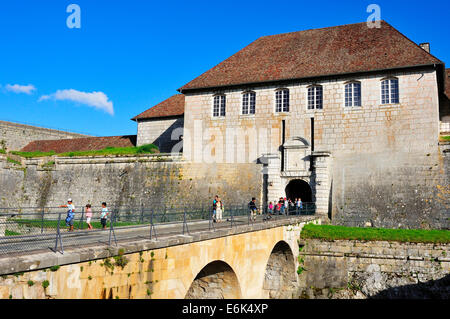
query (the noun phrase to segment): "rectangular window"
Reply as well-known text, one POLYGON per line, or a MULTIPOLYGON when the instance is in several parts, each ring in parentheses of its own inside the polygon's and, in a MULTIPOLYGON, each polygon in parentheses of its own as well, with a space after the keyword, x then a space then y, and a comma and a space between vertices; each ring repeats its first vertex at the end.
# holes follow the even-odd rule
POLYGON ((287 89, 282 89, 284 90, 279 90, 275 92, 276 102, 276 112, 289 112, 289 90, 287 89))
POLYGON ((250 114, 255 114, 256 104, 256 93, 252 92, 250 94, 250 108, 249 110, 250 114))
POLYGON ((384 104, 398 104, 399 102, 399 90, 398 79, 386 79, 388 80, 383 80, 381 83, 381 103, 384 104))
POLYGON ((354 82, 356 83, 349 83, 345 85, 345 106, 348 107, 361 106, 361 85, 362 84, 354 82))
POLYGON ((323 90, 322 86, 313 86, 308 88, 308 109, 323 109, 323 90))
POLYGON ((249 92, 243 94, 242 105, 242 114, 255 114, 256 94, 255 92, 249 92))
POLYGON ((225 95, 216 95, 218 96, 214 96, 213 111, 213 115, 214 117, 225 116, 225 104, 226 98, 225 100, 225 95))

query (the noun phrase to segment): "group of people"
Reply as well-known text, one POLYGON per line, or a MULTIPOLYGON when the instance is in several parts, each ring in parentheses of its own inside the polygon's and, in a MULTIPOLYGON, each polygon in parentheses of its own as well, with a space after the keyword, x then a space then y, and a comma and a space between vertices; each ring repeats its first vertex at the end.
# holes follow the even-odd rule
MULTIPOLYGON (((270 219, 272 215, 288 215, 292 211, 298 212, 303 209, 303 203, 300 197, 293 200, 289 198, 284 197, 280 197, 277 202, 269 202, 267 209, 267 216, 263 219, 270 219)), ((213 201, 213 214, 212 216, 213 222, 222 222, 222 216, 224 208, 223 204, 219 196, 217 194, 213 201)), ((257 214, 260 214, 260 211, 256 205, 256 199, 254 196, 248 204, 248 208, 252 220, 256 220, 257 214)))
MULTIPOLYGON (((67 215, 65 220, 66 224, 69 228, 67 231, 72 232, 74 227, 75 207, 73 203, 71 198, 69 198, 66 205, 60 205, 60 207, 68 208, 67 215)), ((110 212, 107 207, 107 203, 103 202, 100 216, 100 220, 103 231, 107 226, 107 219, 110 212)), ((86 212, 85 210, 86 221, 89 231, 93 229, 91 222, 93 214, 91 204, 86 204, 86 212)))
POLYGON ((212 219, 213 217, 213 222, 217 222, 218 223, 222 222, 223 204, 219 196, 217 195, 215 195, 213 202, 213 214, 212 219))
MULTIPOLYGON (((219 223, 223 221, 222 215, 224 208, 223 204, 219 196, 217 194, 214 198, 212 207, 213 209, 212 219, 214 223, 215 222, 219 223)), ((256 199, 254 196, 251 201, 248 204, 248 208, 252 219, 255 220, 257 215, 261 211, 257 208, 256 203, 256 199)))
POLYGON ((274 214, 277 215, 288 215, 291 210, 299 211, 299 210, 303 209, 303 203, 301 199, 302 198, 295 198, 294 202, 290 198, 288 199, 285 197, 280 197, 277 203, 273 202, 269 202, 268 208, 268 212, 269 216, 274 214))

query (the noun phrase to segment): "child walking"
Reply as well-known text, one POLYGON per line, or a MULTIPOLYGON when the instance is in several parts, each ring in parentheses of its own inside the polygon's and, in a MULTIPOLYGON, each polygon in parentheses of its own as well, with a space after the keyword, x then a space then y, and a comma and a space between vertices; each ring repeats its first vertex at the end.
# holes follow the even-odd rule
POLYGON ((91 224, 92 212, 91 206, 92 205, 88 204, 86 206, 86 222, 88 226, 88 229, 91 230, 93 229, 93 226, 91 224))

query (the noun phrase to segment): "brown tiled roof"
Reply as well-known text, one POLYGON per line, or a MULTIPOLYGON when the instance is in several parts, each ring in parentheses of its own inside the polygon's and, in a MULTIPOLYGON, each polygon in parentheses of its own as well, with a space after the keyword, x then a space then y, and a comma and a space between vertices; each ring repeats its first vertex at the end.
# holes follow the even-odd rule
POLYGON ((275 81, 372 71, 405 67, 443 63, 411 41, 385 21, 381 21, 381 28, 368 28, 366 22, 361 23, 295 32, 262 37, 253 42, 232 56, 180 88, 180 92, 191 89, 208 88, 243 84, 275 81))
POLYGON ((60 153, 78 151, 100 150, 109 147, 131 147, 136 146, 136 135, 129 135, 125 136, 119 136, 97 137, 51 140, 38 140, 31 142, 21 149, 21 151, 29 152, 38 151, 46 152, 55 151, 56 153, 60 153))
POLYGON ((167 99, 160 103, 152 107, 138 115, 132 118, 132 120, 145 119, 167 117, 176 116, 180 116, 184 114, 185 99, 183 94, 176 94, 167 99))

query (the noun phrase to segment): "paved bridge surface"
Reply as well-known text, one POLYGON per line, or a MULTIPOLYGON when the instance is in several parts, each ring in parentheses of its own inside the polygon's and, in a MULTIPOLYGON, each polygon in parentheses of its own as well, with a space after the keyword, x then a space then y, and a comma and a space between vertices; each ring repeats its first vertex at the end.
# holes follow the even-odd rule
POLYGON ((117 245, 108 245, 109 231, 85 232, 63 234, 66 244, 63 254, 49 250, 55 243, 54 235, 36 243, 33 250, 25 253, 14 253, 13 249, 0 257, 0 274, 4 275, 0 280, 0 298, 14 297, 37 298, 255 298, 288 298, 295 294, 297 280, 298 254, 299 250, 298 241, 301 229, 307 222, 320 222, 315 216, 287 216, 274 220, 249 223, 245 217, 238 219, 232 228, 228 222, 215 224, 215 230, 209 230, 207 220, 189 224, 189 233, 180 236, 182 224, 170 224, 157 227, 157 240, 149 238, 149 227, 116 229, 117 245), (48 287, 43 288, 44 281, 48 281, 48 287), (29 286, 30 279, 34 284, 29 286))

